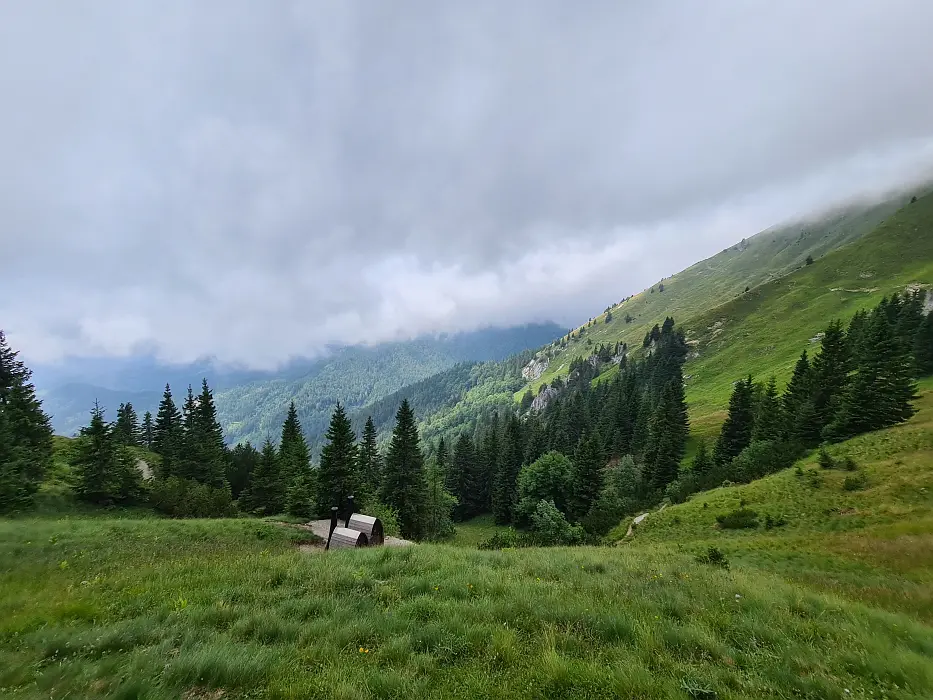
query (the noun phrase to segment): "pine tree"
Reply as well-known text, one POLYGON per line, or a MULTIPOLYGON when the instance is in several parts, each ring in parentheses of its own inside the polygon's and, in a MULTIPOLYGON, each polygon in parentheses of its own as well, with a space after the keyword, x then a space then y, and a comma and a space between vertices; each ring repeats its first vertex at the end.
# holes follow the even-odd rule
POLYGON ((248 441, 237 445, 231 450, 230 460, 228 464, 227 479, 231 490, 231 494, 234 499, 240 498, 241 495, 248 486, 261 457, 260 452, 248 441))
POLYGON ((147 450, 153 450, 154 428, 154 424, 151 412, 147 410, 144 415, 141 426, 140 433, 140 444, 147 450))
POLYGON ((483 502, 481 491, 481 469, 474 444, 467 434, 462 434, 455 445, 453 456, 447 474, 446 487, 459 502, 455 510, 455 517, 459 522, 468 519, 482 512, 483 502))
POLYGON ((213 396, 206 379, 203 379, 201 392, 197 399, 193 398, 190 385, 184 409, 185 423, 186 448, 188 453, 185 460, 188 465, 186 477, 215 488, 226 487, 226 474, 227 456, 222 429, 218 421, 213 396))
POLYGON ((81 430, 72 461, 77 480, 75 492, 80 499, 99 505, 107 505, 134 500, 139 495, 141 478, 132 455, 115 442, 112 425, 104 421, 104 412, 95 401, 89 425, 81 430))
POLYGON ((162 457, 161 471, 160 476, 164 478, 171 476, 181 476, 181 467, 180 460, 183 447, 183 423, 181 414, 175 405, 169 384, 166 384, 162 399, 159 406, 153 432, 152 449, 162 457))
POLYGON ((331 513, 331 506, 337 506, 342 513, 348 496, 354 495, 358 485, 357 476, 358 458, 356 440, 349 418, 341 404, 337 403, 327 432, 325 436, 327 442, 322 450, 318 477, 316 505, 319 516, 324 517, 331 513))
POLYGON ((425 537, 432 540, 439 540, 450 536, 454 531, 452 512, 458 501, 444 486, 444 470, 435 457, 426 469, 425 477, 426 481, 425 526, 425 537))
POLYGON ((763 441, 779 440, 782 430, 782 418, 780 400, 776 385, 776 380, 773 375, 767 384, 762 390, 756 406, 752 440, 763 441))
POLYGON ((52 464, 52 431, 49 417, 43 411, 31 381, 31 372, 18 358, 18 353, 8 345, 4 333, 0 329, 0 513, 29 508, 46 471, 52 464))
POLYGON ((292 472, 291 481, 286 493, 286 500, 285 509, 287 514, 307 520, 311 519, 315 516, 317 487, 315 471, 308 465, 298 468, 298 473, 292 472))
POLYGON ((914 338, 913 349, 913 353, 916 372, 918 376, 927 376, 933 373, 933 313, 929 313, 924 317, 917 330, 914 338))
POLYGON ((139 446, 140 442, 140 431, 137 414, 131 403, 120 403, 117 413, 117 419, 114 425, 113 433, 114 439, 117 444, 127 446, 139 446))
POLYGON ((478 451, 477 458, 479 471, 477 485, 478 489, 477 500, 479 501, 478 512, 488 512, 491 508, 491 497, 493 484, 497 470, 500 450, 500 436, 499 415, 496 411, 492 416, 490 423, 485 432, 482 443, 482 449, 478 451))
POLYGON ((813 387, 813 404, 817 422, 821 429, 832 420, 842 396, 846 388, 851 367, 849 350, 841 322, 836 320, 828 324, 821 341, 821 352, 814 358, 811 368, 813 387))
POLYGON ((496 475, 493 485, 492 500, 492 509, 496 524, 507 524, 513 521, 514 509, 517 499, 517 479, 523 463, 524 445, 521 424, 517 417, 511 416, 507 421, 500 449, 496 475))
POLYGON ((288 484, 297 476, 302 475, 310 466, 310 452, 298 415, 295 403, 291 401, 282 427, 279 445, 279 457, 281 464, 281 470, 284 481, 288 484))
POLYGON ((590 510, 595 503, 602 489, 603 481, 603 470, 606 461, 601 442, 596 435, 582 437, 573 456, 573 495, 571 516, 576 519, 582 519, 590 510))
POLYGON ((382 500, 386 505, 396 508, 399 514, 400 531, 403 537, 417 538, 423 533, 424 527, 426 496, 426 484, 424 476, 424 461, 420 446, 420 440, 413 411, 405 398, 400 406, 396 416, 396 423, 385 462, 382 500))
POLYGON ((687 421, 685 403, 682 383, 672 380, 665 387, 648 423, 648 437, 644 452, 645 471, 651 486, 655 488, 663 488, 677 478, 679 465, 685 451, 686 439, 689 428, 687 421))
POLYGON ((711 471, 713 463, 706 446, 706 441, 700 440, 696 453, 691 464, 691 473, 701 482, 711 471))
POLYGON ((806 351, 803 351, 795 366, 792 377, 781 398, 783 433, 788 440, 801 443, 805 446, 812 446, 820 442, 820 428, 813 399, 813 384, 812 371, 806 351))
POLYGON ((716 464, 722 466, 727 464, 743 450, 750 443, 754 426, 753 385, 750 377, 746 380, 740 380, 736 382, 730 399, 728 415, 714 449, 713 458, 716 464))
POLYGON ((282 478, 278 457, 274 446, 271 441, 267 438, 263 446, 259 461, 254 470, 248 486, 240 496, 240 508, 249 512, 257 512, 267 515, 279 514, 284 511, 285 504, 286 486, 282 478))
MULTIPOLYGON (((364 427, 359 448, 359 503, 367 503, 368 498, 370 502, 378 499, 382 481, 383 460, 377 445, 377 432, 372 417, 368 416, 364 427)), ((438 449, 439 459, 444 459, 441 453, 444 448, 443 438, 438 449)))
POLYGON ((912 402, 917 398, 916 385, 913 379, 912 360, 904 345, 893 332, 889 318, 890 302, 887 308, 879 306, 871 315, 866 332, 866 341, 854 375, 842 400, 836 418, 824 430, 824 437, 831 440, 839 440, 865 432, 890 426, 909 419, 916 411, 912 402))

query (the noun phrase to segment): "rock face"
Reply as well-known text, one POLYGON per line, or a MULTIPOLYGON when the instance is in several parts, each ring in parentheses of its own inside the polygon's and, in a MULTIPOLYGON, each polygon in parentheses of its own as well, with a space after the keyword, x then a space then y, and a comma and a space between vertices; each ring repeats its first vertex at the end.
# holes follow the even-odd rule
POLYGON ((534 358, 522 369, 521 373, 523 378, 527 381, 534 381, 542 375, 549 365, 549 360, 546 358, 534 358))
POLYGON ((531 410, 536 411, 542 411, 550 402, 554 398, 559 394, 558 390, 552 387, 548 386, 540 393, 535 397, 531 405, 531 410))

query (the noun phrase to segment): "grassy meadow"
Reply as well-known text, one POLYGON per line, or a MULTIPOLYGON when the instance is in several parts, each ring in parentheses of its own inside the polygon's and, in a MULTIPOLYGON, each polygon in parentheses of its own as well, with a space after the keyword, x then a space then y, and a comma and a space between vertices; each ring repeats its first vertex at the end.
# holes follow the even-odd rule
POLYGON ((121 517, 47 516, 0 520, 0 698, 562 698, 933 698, 933 382, 925 382, 920 414, 905 425, 855 438, 832 449, 836 457, 852 456, 859 471, 820 470, 812 455, 790 469, 747 485, 720 488, 650 515, 630 539, 617 534, 617 546, 479 551, 474 546, 497 530, 488 516, 463 524, 451 544, 319 553, 298 551, 308 533, 288 525, 252 519, 174 521, 123 513, 121 517), (772 529, 718 530, 715 516, 743 505, 787 522, 772 529), (713 545, 727 557, 729 569, 697 561, 713 545), (844 491, 842 481, 854 474, 865 478, 859 490, 844 491))

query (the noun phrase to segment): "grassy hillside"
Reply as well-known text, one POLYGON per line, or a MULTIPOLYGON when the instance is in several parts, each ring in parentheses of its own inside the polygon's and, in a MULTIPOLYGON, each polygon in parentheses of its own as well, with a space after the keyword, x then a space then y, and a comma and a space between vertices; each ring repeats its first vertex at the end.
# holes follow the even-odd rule
POLYGON ((621 303, 611 307, 611 321, 606 324, 606 312, 597 316, 595 325, 584 329, 583 339, 574 339, 564 348, 551 346, 549 366, 542 376, 516 393, 516 400, 527 387, 536 393, 541 384, 549 382, 556 376, 567 374, 571 359, 589 355, 597 344, 625 342, 631 347, 639 347, 647 331, 668 316, 673 316, 680 324, 741 295, 746 287, 752 288, 802 267, 808 255, 816 259, 867 234, 909 201, 910 196, 904 195, 873 206, 858 206, 836 213, 818 222, 801 223, 764 231, 678 273, 621 303), (629 324, 625 320, 627 315, 633 319, 629 324))

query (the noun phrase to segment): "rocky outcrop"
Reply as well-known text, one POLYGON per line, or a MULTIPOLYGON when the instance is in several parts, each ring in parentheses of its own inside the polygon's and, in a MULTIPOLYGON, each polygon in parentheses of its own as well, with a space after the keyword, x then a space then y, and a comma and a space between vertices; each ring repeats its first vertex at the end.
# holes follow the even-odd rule
POLYGON ((522 369, 521 374, 526 381, 533 381, 537 379, 542 375, 549 365, 549 361, 547 357, 540 358, 536 358, 533 359, 522 369))
POLYGON ((559 390, 552 387, 548 386, 537 395, 532 402, 531 407, 531 411, 539 412, 545 409, 552 399, 558 396, 559 390))

